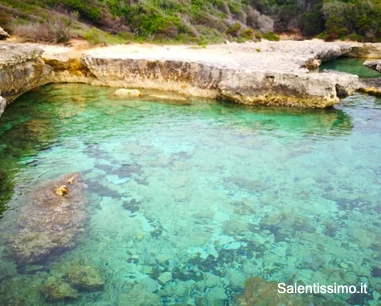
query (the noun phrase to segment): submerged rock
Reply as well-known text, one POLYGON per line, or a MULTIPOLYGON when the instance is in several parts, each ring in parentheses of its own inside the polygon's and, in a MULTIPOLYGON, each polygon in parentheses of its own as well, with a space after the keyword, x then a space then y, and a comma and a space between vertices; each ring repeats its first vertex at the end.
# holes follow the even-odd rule
POLYGON ((159 283, 163 285, 164 285, 170 281, 172 280, 172 273, 168 272, 165 272, 161 274, 158 278, 159 283))
POLYGON ((65 300, 71 300, 76 299, 80 296, 77 290, 73 288, 67 283, 61 280, 54 277, 50 277, 44 284, 41 288, 40 291, 44 297, 46 301, 51 302, 57 302, 65 300))
POLYGON ((10 245, 19 264, 28 264, 41 262, 45 260, 49 257, 59 255, 64 251, 73 248, 76 244, 76 239, 78 235, 85 230, 86 222, 87 218, 85 212, 85 208, 87 200, 84 194, 85 185, 81 176, 79 173, 70 173, 43 185, 35 191, 25 197, 23 206, 21 207, 17 222, 18 226, 15 233, 9 239, 10 245), (57 188, 66 184, 68 190, 66 194, 61 195, 56 192, 57 188))
POLYGON ((88 291, 98 291, 103 290, 104 286, 104 282, 99 272, 95 267, 91 266, 75 266, 70 269, 66 274, 69 283, 75 288, 79 290, 88 291))
POLYGON ((115 95, 119 97, 139 97, 140 95, 140 91, 135 89, 119 89, 115 91, 114 94, 115 95))
POLYGON ((125 293, 120 294, 119 297, 118 306, 129 306, 133 303, 134 306, 157 306, 161 305, 159 298, 159 296, 147 291, 144 287, 143 285, 135 285, 132 289, 125 293))
POLYGON ((367 79, 362 79, 360 82, 360 86, 359 91, 373 96, 380 97, 381 97, 381 79, 379 78, 371 78, 367 79))

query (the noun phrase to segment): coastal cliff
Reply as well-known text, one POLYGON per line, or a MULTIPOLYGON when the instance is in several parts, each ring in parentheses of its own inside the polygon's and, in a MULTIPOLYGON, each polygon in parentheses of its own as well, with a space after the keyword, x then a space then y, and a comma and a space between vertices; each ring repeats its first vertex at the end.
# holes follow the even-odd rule
POLYGON ((229 100, 233 102, 250 105, 276 105, 318 108, 328 107, 338 103, 340 97, 350 95, 358 88, 358 76, 334 72, 320 73, 316 71, 322 61, 333 59, 348 53, 352 50, 353 45, 346 43, 327 43, 317 40, 299 42, 291 41, 217 45, 212 45, 205 48, 194 46, 160 46, 132 44, 82 50, 66 47, 25 44, 18 45, 5 43, 1 45, 0 66, 0 87, 2 99, 0 97, 0 114, 3 108, 24 92, 47 83, 72 82, 118 87, 153 89, 180 93, 186 95, 229 100))

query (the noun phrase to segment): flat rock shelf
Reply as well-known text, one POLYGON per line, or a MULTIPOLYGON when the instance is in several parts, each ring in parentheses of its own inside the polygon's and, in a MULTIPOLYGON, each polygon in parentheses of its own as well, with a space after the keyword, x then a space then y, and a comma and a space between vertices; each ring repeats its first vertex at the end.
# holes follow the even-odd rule
POLYGON ((289 106, 309 108, 324 108, 339 103, 339 98, 353 94, 358 87, 358 77, 354 75, 330 72, 322 74, 316 71, 321 62, 347 54, 358 44, 352 43, 328 43, 318 40, 297 42, 291 41, 250 43, 240 44, 211 45, 204 48, 197 46, 163 46, 134 44, 113 46, 83 50, 66 47, 25 44, 20 45, 5 43, 0 44, 0 84, 1 96, 6 100, 0 100, 0 110, 23 93, 31 89, 47 83, 66 83, 70 82, 126 88, 151 89, 174 92, 189 96, 227 100, 246 105, 289 106))

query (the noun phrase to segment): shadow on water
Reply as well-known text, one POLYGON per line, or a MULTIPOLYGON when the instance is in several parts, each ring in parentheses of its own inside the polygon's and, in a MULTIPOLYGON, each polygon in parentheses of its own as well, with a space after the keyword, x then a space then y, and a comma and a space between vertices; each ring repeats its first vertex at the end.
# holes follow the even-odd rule
POLYGON ((334 108, 320 109, 310 109, 296 108, 278 107, 250 106, 236 105, 226 102, 219 102, 222 108, 222 113, 229 113, 232 120, 236 120, 237 115, 242 114, 247 119, 237 123, 238 124, 249 126, 252 124, 258 125, 263 128, 270 130, 276 130, 288 133, 299 133, 306 136, 318 136, 323 137, 347 135, 353 128, 352 118, 345 111, 334 108))

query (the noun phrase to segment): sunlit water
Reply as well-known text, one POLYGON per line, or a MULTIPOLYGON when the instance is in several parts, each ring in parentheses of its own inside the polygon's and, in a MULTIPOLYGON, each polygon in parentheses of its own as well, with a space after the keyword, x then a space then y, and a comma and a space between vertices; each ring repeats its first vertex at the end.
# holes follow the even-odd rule
POLYGON ((105 290, 97 292, 81 292, 80 299, 55 304, 87 305, 233 305, 234 297, 243 292, 245 279, 256 276, 287 283, 359 285, 364 282, 371 288, 368 295, 335 295, 337 299, 353 305, 377 305, 381 284, 381 100, 362 95, 350 96, 334 109, 320 110, 246 107, 218 102, 193 99, 186 102, 167 102, 148 97, 138 100, 119 100, 112 97, 113 89, 74 85, 45 86, 40 91, 26 94, 11 105, 0 119, 1 198, 9 207, 0 223, 2 237, 15 222, 22 196, 33 191, 34 185, 77 170, 85 177, 88 188, 90 222, 85 236, 74 249, 37 267, 17 271, 5 238, 0 243, 0 305, 48 305, 38 291, 48 276, 60 274, 63 266, 79 263, 98 267, 105 281, 105 290), (86 98, 76 102, 71 98, 86 98), (163 281, 163 274, 170 277, 163 281))

